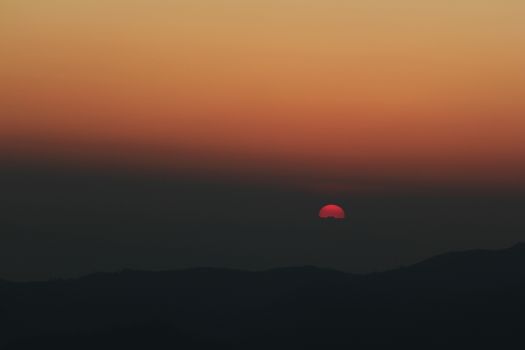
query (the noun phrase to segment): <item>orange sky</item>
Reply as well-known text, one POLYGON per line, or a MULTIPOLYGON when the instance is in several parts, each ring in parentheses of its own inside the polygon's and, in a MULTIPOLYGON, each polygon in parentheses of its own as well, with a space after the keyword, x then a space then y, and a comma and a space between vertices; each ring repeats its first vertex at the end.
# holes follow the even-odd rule
POLYGON ((341 182, 356 175, 434 183, 525 184, 525 20, 525 3, 521 0, 384 0, 362 1, 324 0, 91 0, 1 0, 0 9, 0 149, 2 155, 60 157, 79 162, 106 160, 191 168, 202 171, 283 173, 341 182))

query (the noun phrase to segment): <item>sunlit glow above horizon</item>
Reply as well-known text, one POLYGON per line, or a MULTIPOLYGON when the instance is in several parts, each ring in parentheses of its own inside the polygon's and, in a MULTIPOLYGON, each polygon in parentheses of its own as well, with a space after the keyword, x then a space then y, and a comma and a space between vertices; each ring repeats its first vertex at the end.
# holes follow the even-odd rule
POLYGON ((181 166, 198 171, 220 170, 234 174, 253 169, 271 174, 303 174, 329 182, 359 176, 391 177, 404 182, 507 184, 523 187, 525 146, 525 20, 525 1, 445 1, 387 0, 354 2, 334 0, 293 1, 289 0, 162 1, 140 0, 73 1, 5 0, 0 7, 0 78, 0 156, 63 158, 80 162, 133 162, 147 166, 181 166))

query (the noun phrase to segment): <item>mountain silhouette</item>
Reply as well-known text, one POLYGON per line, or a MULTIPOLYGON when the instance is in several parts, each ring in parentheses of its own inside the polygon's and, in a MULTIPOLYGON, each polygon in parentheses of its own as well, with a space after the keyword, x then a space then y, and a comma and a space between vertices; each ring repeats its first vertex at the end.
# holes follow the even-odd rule
POLYGON ((351 347, 360 348, 507 348, 520 344, 525 330, 525 243, 502 250, 476 250, 443 254, 408 267, 379 273, 360 275, 309 266, 272 269, 265 271, 245 271, 205 268, 154 272, 127 270, 115 273, 98 273, 75 279, 19 283, 0 280, 0 345, 7 349, 113 349, 117 348, 138 349, 176 348, 187 349, 290 349, 351 347))
POLYGON ((455 290, 462 289, 495 288, 499 289, 522 283, 525 279, 525 244, 520 243, 510 248, 502 250, 475 250, 442 254, 408 267, 380 274, 382 279, 392 278, 399 282, 414 284, 425 284, 434 288, 455 290))

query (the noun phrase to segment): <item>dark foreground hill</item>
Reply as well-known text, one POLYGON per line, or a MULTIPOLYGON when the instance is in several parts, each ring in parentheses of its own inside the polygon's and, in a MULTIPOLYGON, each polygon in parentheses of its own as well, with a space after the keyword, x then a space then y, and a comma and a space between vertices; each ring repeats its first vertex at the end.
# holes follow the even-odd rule
POLYGON ((0 345, 7 349, 209 349, 402 348, 436 349, 517 348, 525 341, 525 244, 520 244, 508 249, 499 251, 482 250, 443 254, 407 268, 367 275, 355 275, 312 267, 287 268, 256 272, 215 269, 196 269, 162 272, 124 271, 117 273, 100 273, 77 279, 27 283, 0 282, 0 345))

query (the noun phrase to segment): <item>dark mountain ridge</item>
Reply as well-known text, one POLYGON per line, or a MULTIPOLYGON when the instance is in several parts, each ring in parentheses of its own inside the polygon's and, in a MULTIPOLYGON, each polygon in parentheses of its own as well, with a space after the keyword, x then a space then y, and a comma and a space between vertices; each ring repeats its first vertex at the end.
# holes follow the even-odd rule
POLYGON ((38 348, 145 348, 181 347, 186 348, 301 348, 321 346, 357 345, 361 347, 408 346, 423 342, 426 347, 485 346, 494 342, 514 342, 525 328, 522 320, 525 316, 525 243, 502 250, 476 250, 443 254, 408 267, 374 274, 358 275, 309 266, 272 269, 264 271, 246 271, 206 268, 154 272, 127 270, 115 273, 97 273, 75 279, 20 283, 0 281, 0 325, 4 331, 0 344, 13 349, 38 348))
POLYGON ((405 282, 419 284, 423 283, 434 288, 445 288, 454 290, 459 289, 500 287, 522 283, 525 278, 525 244, 519 243, 509 248, 501 250, 475 250, 447 253, 439 255, 415 264, 411 266, 376 274, 380 280, 394 280, 398 283, 405 282))

